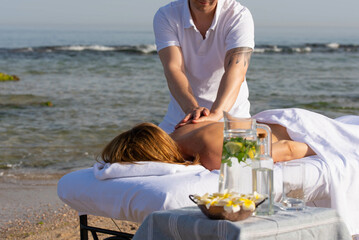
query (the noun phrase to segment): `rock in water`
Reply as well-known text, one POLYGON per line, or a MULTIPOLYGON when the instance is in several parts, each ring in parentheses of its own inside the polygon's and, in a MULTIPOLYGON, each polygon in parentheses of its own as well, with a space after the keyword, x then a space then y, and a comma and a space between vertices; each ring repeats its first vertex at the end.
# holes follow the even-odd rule
POLYGON ((0 81, 19 81, 20 79, 18 76, 14 75, 10 75, 3 73, 0 72, 0 81))

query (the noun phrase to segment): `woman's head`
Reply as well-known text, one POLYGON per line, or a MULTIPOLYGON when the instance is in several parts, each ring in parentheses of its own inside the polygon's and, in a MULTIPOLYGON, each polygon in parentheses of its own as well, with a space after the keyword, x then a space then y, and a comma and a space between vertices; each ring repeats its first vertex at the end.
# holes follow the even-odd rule
POLYGON ((175 141, 165 132, 157 126, 151 123, 142 123, 125 132, 122 133, 113 139, 103 150, 101 156, 102 160, 107 163, 134 163, 140 161, 152 161, 184 164, 188 164, 183 158, 175 141))

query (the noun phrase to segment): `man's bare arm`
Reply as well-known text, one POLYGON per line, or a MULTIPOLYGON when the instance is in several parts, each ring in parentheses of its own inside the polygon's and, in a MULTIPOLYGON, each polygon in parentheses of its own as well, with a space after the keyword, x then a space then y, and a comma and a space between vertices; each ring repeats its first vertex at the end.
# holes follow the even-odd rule
POLYGON ((232 64, 242 64, 244 68, 248 69, 249 64, 251 56, 253 50, 252 49, 247 47, 242 47, 244 48, 235 48, 228 51, 227 51, 225 59, 225 67, 226 71, 232 64))
POLYGON ((223 111, 229 111, 234 104, 237 98, 242 84, 245 78, 246 73, 248 69, 252 50, 251 48, 244 47, 242 48, 235 48, 227 51, 224 64, 225 72, 222 77, 216 99, 211 108, 209 116, 201 117, 200 119, 193 121, 195 123, 203 121, 217 121, 223 117, 223 111))
POLYGON ((202 116, 205 116, 209 114, 209 110, 198 105, 197 101, 193 94, 193 92, 185 73, 184 61, 182 53, 181 48, 176 46, 170 46, 159 51, 159 56, 161 60, 164 70, 170 92, 179 104, 181 108, 186 115, 184 119, 180 122, 185 123, 191 119, 197 119, 202 116))

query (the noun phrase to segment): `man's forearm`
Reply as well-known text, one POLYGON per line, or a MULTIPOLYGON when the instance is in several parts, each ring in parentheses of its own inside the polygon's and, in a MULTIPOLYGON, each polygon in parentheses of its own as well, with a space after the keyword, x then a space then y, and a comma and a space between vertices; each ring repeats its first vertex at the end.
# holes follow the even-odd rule
POLYGON ((186 76, 183 71, 179 70, 168 69, 167 72, 165 69, 165 74, 170 92, 180 106, 184 113, 187 113, 197 107, 198 107, 198 104, 196 98, 194 97, 192 89, 186 76))
POLYGON ((193 95, 193 92, 185 73, 184 61, 182 53, 180 47, 174 46, 170 46, 159 51, 159 56, 163 65, 164 71, 169 89, 172 95, 176 100, 182 109, 186 114, 198 106, 196 99, 193 95))
POLYGON ((244 80, 244 75, 239 73, 238 74, 231 72, 227 73, 224 73, 224 74, 221 80, 216 99, 213 104, 211 109, 211 113, 220 113, 220 116, 221 115, 223 111, 228 111, 231 109, 235 102, 239 93, 240 89, 241 86, 244 80))
POLYGON ((222 112, 230 110, 234 104, 237 98, 240 91, 241 86, 244 81, 246 73, 248 68, 251 55, 252 49, 248 48, 235 48, 227 52, 225 60, 225 72, 221 80, 216 99, 213 104, 211 109, 211 113, 215 113, 222 116, 222 112))

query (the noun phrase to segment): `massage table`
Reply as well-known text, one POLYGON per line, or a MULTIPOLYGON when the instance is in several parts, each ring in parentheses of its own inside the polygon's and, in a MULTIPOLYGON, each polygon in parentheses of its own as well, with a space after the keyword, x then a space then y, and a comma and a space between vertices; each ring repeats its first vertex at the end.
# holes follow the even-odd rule
MULTIPOLYGON (((136 175, 135 171, 130 177, 123 177, 100 179, 95 174, 98 163, 94 167, 76 171, 68 174, 61 178, 58 184, 58 194, 62 201, 77 211, 84 221, 86 215, 93 215, 107 217, 120 220, 124 220, 141 223, 149 214, 155 211, 176 209, 185 207, 194 206, 194 204, 189 198, 189 194, 197 194, 201 195, 218 191, 218 186, 219 170, 210 171, 201 166, 188 166, 167 164, 165 163, 147 163, 135 166, 135 168, 147 168, 149 164, 160 168, 164 171, 150 174, 147 170, 147 176, 136 175), (179 168, 173 172, 169 171, 174 168, 179 168)), ((327 170, 323 171, 323 167, 320 161, 314 157, 308 157, 299 161, 305 162, 306 168, 305 194, 307 201, 316 206, 323 206, 323 203, 328 205, 329 193, 329 189, 327 183, 327 170)), ((281 198, 282 183, 281 178, 281 165, 277 163, 274 167, 274 182, 275 200, 279 201, 281 198)), ((111 171, 117 165, 108 165, 107 170, 111 171)))
MULTIPOLYGON (((67 174, 61 178, 58 184, 58 195, 60 199, 79 213, 80 217, 81 239, 87 239, 87 230, 95 236, 94 232, 105 232, 109 230, 88 226, 86 215, 94 215, 141 223, 151 212, 194 206, 193 202, 188 198, 190 194, 201 194, 218 192, 219 170, 209 171, 200 165, 188 166, 173 164, 149 162, 141 162, 137 164, 109 164, 95 163, 93 167, 75 171, 67 174)), ((255 116, 260 122, 277 123, 287 127, 288 133, 292 139, 307 142, 317 154, 312 156, 296 160, 305 164, 305 172, 304 193, 308 205, 318 207, 330 207, 336 209, 347 225, 352 235, 359 233, 359 220, 355 220, 359 210, 353 203, 358 197, 359 182, 355 172, 359 171, 359 153, 357 149, 359 138, 353 139, 355 132, 359 134, 359 117, 355 116, 334 120, 315 113, 300 109, 287 109, 285 110, 271 110, 255 116), (346 134, 341 133, 343 140, 336 134, 334 143, 330 143, 328 136, 318 140, 320 126, 330 129, 327 120, 342 132, 346 129, 346 134), (346 140, 351 142, 353 149, 344 147, 344 151, 352 151, 346 155, 353 159, 343 159, 341 152, 334 154, 329 154, 338 142, 346 140), (326 147, 313 145, 313 141, 326 140, 326 147), (307 130, 299 128, 298 124, 305 125, 312 124, 307 130), (345 173, 345 180, 342 175, 337 176, 338 172, 345 173), (313 120, 309 124, 305 119, 309 117, 313 120), (313 135, 313 139, 308 139, 309 135, 313 135), (357 127, 352 133, 353 127, 357 127), (324 119, 327 124, 323 124, 324 119), (350 195, 351 191, 354 195, 350 195)), ((274 167, 274 182, 275 202, 280 201, 282 193, 282 181, 281 164, 277 163, 274 167)), ((121 239, 132 239, 132 234, 109 231, 121 239)))

